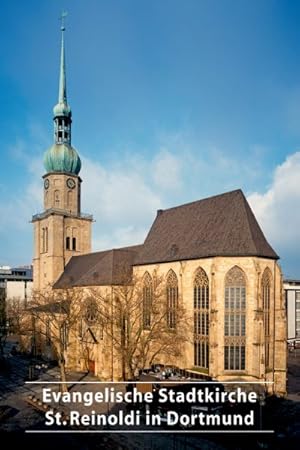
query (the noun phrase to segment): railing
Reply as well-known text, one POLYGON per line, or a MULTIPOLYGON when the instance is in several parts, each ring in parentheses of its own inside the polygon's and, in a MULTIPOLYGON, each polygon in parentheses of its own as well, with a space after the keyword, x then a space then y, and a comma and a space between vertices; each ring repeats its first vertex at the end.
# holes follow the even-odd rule
POLYGON ((291 338, 287 339, 287 343, 289 351, 292 351, 300 348, 300 337, 294 337, 296 338, 291 338))
POLYGON ((81 213, 73 213, 64 209, 52 208, 50 208, 43 212, 32 216, 32 221, 34 221, 42 219, 49 216, 49 215, 56 214, 62 215, 70 217, 75 217, 89 220, 93 220, 93 216, 91 214, 81 213))

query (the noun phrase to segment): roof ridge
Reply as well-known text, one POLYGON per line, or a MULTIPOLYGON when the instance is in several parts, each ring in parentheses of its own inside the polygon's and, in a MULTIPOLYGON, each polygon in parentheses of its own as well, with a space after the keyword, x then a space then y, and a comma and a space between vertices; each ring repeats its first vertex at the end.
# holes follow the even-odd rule
POLYGON ((182 203, 184 204, 179 205, 164 209, 160 209, 158 210, 163 212, 161 213, 179 208, 183 208, 181 207, 192 205, 200 202, 204 202, 208 200, 210 200, 214 198, 218 198, 226 196, 232 194, 240 192, 241 193, 244 195, 242 189, 239 188, 237 189, 220 194, 218 194, 192 201, 193 202, 182 203))
POLYGON ((125 247, 115 248, 111 250, 118 251, 132 251, 133 248, 134 250, 134 248, 143 246, 143 244, 136 244, 134 245, 125 247))

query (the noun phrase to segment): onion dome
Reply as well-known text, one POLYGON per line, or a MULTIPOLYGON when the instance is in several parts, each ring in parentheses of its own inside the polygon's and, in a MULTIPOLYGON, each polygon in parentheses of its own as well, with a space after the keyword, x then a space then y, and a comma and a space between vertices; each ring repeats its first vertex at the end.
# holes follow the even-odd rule
POLYGON ((72 115, 70 106, 66 103, 59 103, 55 105, 53 109, 53 113, 54 117, 65 117, 63 116, 71 117, 71 115, 72 115))
POLYGON ((81 167, 81 161, 79 156, 76 150, 68 144, 64 143, 62 144, 55 144, 45 153, 44 158, 44 165, 47 173, 56 172, 63 172, 78 175, 80 171, 81 167))

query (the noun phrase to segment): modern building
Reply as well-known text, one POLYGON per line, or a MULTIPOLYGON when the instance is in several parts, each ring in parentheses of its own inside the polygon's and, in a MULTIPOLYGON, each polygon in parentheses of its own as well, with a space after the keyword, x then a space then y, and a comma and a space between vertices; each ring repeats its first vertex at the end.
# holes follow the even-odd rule
POLYGON ((67 101, 64 47, 64 28, 62 29, 61 59, 58 103, 54 108, 54 145, 45 153, 44 198, 44 211, 34 216, 34 286, 38 291, 52 286, 59 297, 67 288, 81 293, 88 301, 80 319, 72 329, 73 341, 65 357, 70 368, 83 369, 82 342, 85 329, 89 336, 85 349, 90 370, 103 379, 122 379, 124 372, 121 361, 133 349, 125 348, 127 354, 122 356, 115 346, 114 324, 109 328, 95 323, 91 298, 105 298, 106 309, 111 309, 113 317, 120 302, 120 288, 132 286, 134 278, 142 283, 141 296, 142 321, 136 321, 134 313, 121 315, 121 337, 126 340, 131 329, 136 330, 143 339, 134 351, 137 358, 144 349, 152 328, 154 293, 158 274, 164 279, 164 288, 161 293, 160 307, 166 312, 160 328, 175 339, 179 329, 181 311, 185 311, 188 330, 177 355, 168 353, 170 346, 162 352, 154 350, 160 347, 157 335, 151 358, 143 364, 161 363, 192 371, 205 377, 218 380, 271 382, 275 393, 284 394, 286 390, 286 317, 279 257, 267 241, 242 191, 236 190, 165 210, 159 210, 144 243, 134 246, 91 253, 91 230, 92 216, 81 213, 80 176, 81 163, 77 152, 71 145, 71 110, 67 101))
POLYGON ((287 317, 287 336, 288 340, 294 340, 296 339, 300 341, 300 280, 284 280, 284 286, 286 303, 287 317))
POLYGON ((23 303, 24 306, 26 306, 31 297, 33 282, 33 275, 32 266, 25 266, 14 268, 7 266, 0 266, 0 288, 6 301, 13 300, 17 300, 23 303))

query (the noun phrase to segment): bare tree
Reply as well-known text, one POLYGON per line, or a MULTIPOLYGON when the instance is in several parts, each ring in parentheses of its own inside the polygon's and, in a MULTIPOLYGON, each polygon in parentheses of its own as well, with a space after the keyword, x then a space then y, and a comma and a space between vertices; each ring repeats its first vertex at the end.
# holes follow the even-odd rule
POLYGON ((98 306, 98 316, 102 323, 104 330, 121 362, 123 380, 134 378, 137 371, 149 366, 160 358, 170 362, 182 354, 183 348, 190 336, 190 320, 184 307, 178 296, 178 288, 174 300, 171 321, 166 299, 167 288, 165 279, 154 272, 151 282, 140 276, 135 276, 130 280, 122 285, 112 287, 112 294, 102 294, 100 289, 90 289, 91 297, 95 299, 98 306))
POLYGON ((67 289, 56 291, 51 290, 40 292, 35 292, 30 305, 31 325, 31 331, 33 338, 34 346, 38 345, 40 352, 44 352, 46 345, 54 352, 60 369, 61 387, 63 391, 67 391, 66 376, 66 362, 68 353, 70 354, 72 346, 77 336, 77 325, 82 315, 82 299, 83 295, 81 289, 67 289))
POLYGON ((25 308, 24 301, 16 297, 8 298, 7 301, 6 312, 8 324, 9 333, 18 336, 22 341, 22 335, 26 334, 27 327, 24 327, 25 317, 25 308))
POLYGON ((191 331, 190 327, 191 321, 178 295, 178 287, 168 287, 164 277, 158 275, 156 271, 147 277, 136 275, 128 279, 125 270, 122 284, 111 286, 98 286, 94 288, 75 288, 56 290, 51 289, 43 292, 34 293, 29 310, 31 319, 27 323, 33 337, 34 347, 44 354, 45 348, 50 346, 55 353, 59 365, 62 388, 66 391, 66 363, 69 357, 75 357, 77 365, 79 360, 85 363, 87 371, 93 362, 92 354, 95 358, 96 345, 103 339, 102 351, 107 352, 111 349, 111 356, 116 358, 119 363, 119 369, 124 380, 134 378, 138 371, 151 366, 155 361, 167 364, 175 364, 176 358, 182 354, 185 344, 189 339, 191 331))

